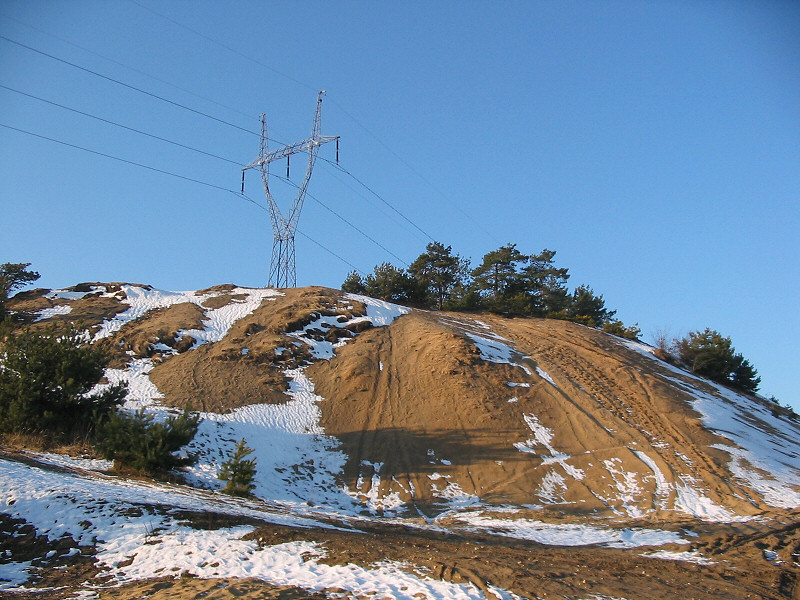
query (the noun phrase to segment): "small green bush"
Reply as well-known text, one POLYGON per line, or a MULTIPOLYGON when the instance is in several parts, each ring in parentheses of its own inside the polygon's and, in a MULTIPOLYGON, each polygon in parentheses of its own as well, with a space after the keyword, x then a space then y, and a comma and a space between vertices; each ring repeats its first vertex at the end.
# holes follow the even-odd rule
POLYGON ((218 479, 228 482, 222 492, 230 495, 242 497, 248 496, 256 486, 253 482, 256 471, 256 460, 245 458, 255 451, 246 445, 245 440, 242 439, 226 461, 222 463, 221 469, 218 475, 218 479))
POLYGON ((677 341, 676 346, 681 362, 693 372, 717 382, 725 384, 742 391, 749 393, 756 393, 761 380, 753 366, 742 355, 735 352, 730 338, 723 336, 716 331, 707 328, 702 332, 690 332, 687 337, 677 341))
POLYGON ((163 474, 173 469, 194 464, 196 456, 179 456, 174 454, 192 440, 199 426, 199 416, 190 414, 187 410, 179 416, 171 416, 162 422, 155 422, 153 415, 140 410, 132 414, 118 412, 111 414, 107 420, 98 426, 96 448, 104 458, 115 460, 115 468, 122 470, 128 469, 148 474, 163 474))
POLYGON ((641 335, 641 330, 636 322, 633 326, 625 326, 623 322, 618 320, 611 320, 604 323, 602 327, 603 331, 619 337, 635 340, 639 340, 639 336, 641 335))

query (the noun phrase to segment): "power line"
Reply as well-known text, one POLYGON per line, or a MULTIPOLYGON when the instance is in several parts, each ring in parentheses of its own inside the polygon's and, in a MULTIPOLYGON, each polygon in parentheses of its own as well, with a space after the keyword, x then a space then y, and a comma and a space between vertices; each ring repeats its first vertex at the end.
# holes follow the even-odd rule
POLYGON ((130 131, 161 141, 186 149, 211 157, 239 166, 241 163, 224 157, 177 142, 137 129, 73 108, 34 95, 0 84, 0 88, 5 89, 30 98, 70 111, 102 122, 130 131))
MULTIPOLYGON (((132 85, 123 82, 1 35, 1 39, 75 68, 178 107, 252 134, 257 135, 252 131, 132 85)), ((133 165, 237 194, 231 190, 167 171, 72 144, 9 126, 3 126, 44 139, 133 165)), ((132 128, 16 90, 0 85, 4 88, 65 109, 169 143, 239 165, 239 163, 228 159, 132 128)), ((143 6, 134 0, 129 1, 161 17, 233 52, 306 87, 311 87, 282 73, 263 63, 239 52, 172 19, 143 6)), ((340 171, 348 175, 421 233, 429 239, 433 241, 431 236, 348 170, 336 164, 340 171)), ((356 226, 351 222, 315 197, 309 194, 311 198, 370 241, 408 267, 408 263, 356 226)), ((413 168, 404 161, 380 140, 377 140, 397 158, 413 171, 413 168)), ((341 110, 374 137, 371 132, 346 111, 341 110)), ((423 178, 425 182, 432 186, 428 181, 423 178)))
MULTIPOLYGON (((316 90, 317 89, 276 69, 216 39, 206 35, 168 16, 140 3, 136 0, 128 0, 133 4, 173 24, 190 32, 207 41, 217 45, 234 54, 252 62, 289 80, 308 89, 316 90)), ((432 242, 434 238, 401 212, 385 199, 350 172, 336 163, 335 167, 352 178, 432 242)), ((426 183, 433 188, 433 185, 413 168, 359 121, 334 100, 334 102, 342 112, 359 125, 373 137, 393 155, 410 169, 426 183)), ((434 188, 439 194, 449 200, 442 192, 434 188)), ((322 158, 326 162, 333 165, 329 160, 322 158)), ((466 216, 471 219, 467 213, 460 211, 466 216)), ((390 252, 396 258, 400 259, 390 252)))
POLYGON ((456 209, 464 216, 471 221, 491 239, 495 239, 479 222, 455 203, 443 192, 438 188, 398 154, 380 138, 358 120, 333 98, 330 98, 331 102, 337 106, 340 110, 368 134, 393 156, 440 196, 456 209))
POLYGON ((341 164, 333 162, 321 156, 321 160, 322 160, 350 177, 382 202, 403 219, 411 225, 426 237, 433 242, 434 238, 396 208, 388 201, 348 170, 341 166, 341 164))
MULTIPOLYGON (((231 193, 238 196, 238 192, 213 184, 175 173, 105 153, 67 142, 1 123, 2 127, 52 142, 100 156, 167 175, 189 181, 212 188, 231 193)), ((252 199, 245 198, 257 205, 252 199)))
MULTIPOLYGON (((11 130, 79 150, 127 164, 163 174, 232 194, 252 204, 258 208, 268 213, 268 209, 243 193, 232 190, 207 182, 126 159, 46 136, 2 123, 0 123, 0 127, 4 127, 11 130)), ((302 236, 326 251, 364 276, 361 270, 326 246, 299 230, 298 231, 302 236)))
POLYGON ((239 126, 199 110, 195 109, 126 83, 79 65, 11 39, 1 34, 0 39, 1 39, 41 55, 70 66, 130 89, 194 113, 250 134, 258 136, 259 134, 251 130, 239 126))
POLYGON ((333 256, 351 267, 362 276, 365 276, 366 274, 351 263, 339 255, 334 252, 329 248, 320 243, 309 236, 299 229, 296 231, 305 238, 326 251, 333 256))
MULTIPOLYGON (((408 268, 409 264, 355 225, 350 221, 335 211, 310 193, 306 192, 306 195, 316 202, 331 213, 360 234, 390 255, 395 258, 408 268)), ((300 187, 289 179, 275 175, 272 176, 296 188, 300 187)))
MULTIPOLYGON (((418 239, 426 239, 382 207, 374 202, 373 200, 363 193, 363 191, 354 187, 354 183, 345 177, 344 173, 339 173, 332 171, 330 175, 354 194, 369 204, 371 209, 376 210, 389 219, 394 223, 418 239)), ((321 159, 325 162, 332 162, 326 159, 321 159)))
POLYGON ((237 55, 258 65, 299 85, 316 92, 318 88, 307 84, 288 75, 262 62, 194 29, 146 6, 135 0, 128 0, 132 3, 147 11, 172 23, 177 26, 182 28, 237 55))
MULTIPOLYGON (((394 157, 426 184, 484 232, 489 238, 493 239, 492 235, 476 220, 472 216, 457 205, 443 192, 405 160, 380 138, 345 109, 335 98, 330 98, 331 102, 337 106, 343 113, 359 126, 382 146, 394 157)), ((316 89, 311 86, 279 71, 268 65, 236 50, 177 21, 144 6, 135 0, 129 1, 197 35, 230 51, 294 82, 309 89, 316 89)), ((338 164, 334 165, 351 177, 424 235, 434 242, 433 237, 423 230, 363 182, 338 164)), ((322 158, 322 160, 333 165, 328 159, 322 158)))
POLYGON ((74 47, 80 50, 98 57, 164 84, 168 85, 178 90, 216 105, 220 107, 236 113, 249 119, 254 117, 246 113, 235 108, 219 102, 215 100, 176 85, 172 82, 161 78, 91 50, 87 48, 34 26, 10 15, 0 12, 1 16, 64 43, 74 47))

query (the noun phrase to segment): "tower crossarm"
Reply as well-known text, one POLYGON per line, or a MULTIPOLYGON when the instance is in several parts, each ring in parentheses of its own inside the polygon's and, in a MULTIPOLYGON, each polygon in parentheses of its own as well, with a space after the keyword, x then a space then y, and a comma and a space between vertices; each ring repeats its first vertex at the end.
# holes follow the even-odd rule
POLYGON ((296 143, 290 144, 269 152, 260 156, 241 170, 246 170, 255 168, 300 152, 304 152, 318 147, 326 143, 337 140, 341 136, 315 136, 296 143))

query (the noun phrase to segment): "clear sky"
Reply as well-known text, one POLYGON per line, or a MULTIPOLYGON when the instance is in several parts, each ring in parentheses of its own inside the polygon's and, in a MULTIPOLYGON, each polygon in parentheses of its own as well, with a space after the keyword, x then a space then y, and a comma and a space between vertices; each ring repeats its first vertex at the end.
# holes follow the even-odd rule
MULTIPOLYGON (((273 238, 267 212, 239 196, 241 168, 259 155, 259 114, 266 113, 272 148, 309 136, 317 91, 325 89, 321 133, 341 136, 340 162, 349 175, 320 160, 314 171, 297 238, 297 284, 339 287, 353 267, 365 273, 384 260, 404 268, 435 238, 478 265, 484 254, 512 241, 525 254, 553 248, 557 265, 571 269, 570 287, 588 283, 627 324, 638 322, 648 342, 659 329, 677 336, 710 326, 727 336, 763 377, 762 392, 800 409, 797 339, 800 332, 800 207, 800 3, 768 1, 438 2, 235 2, 124 0, 68 2, 4 0, 0 10, 0 91, 0 262, 31 262, 43 287, 64 287, 87 281, 130 281, 173 290, 196 289, 227 282, 256 287, 266 283, 273 238)), ((294 200, 295 189, 272 177, 272 193, 285 208, 294 200)), ((263 206, 264 196, 257 171, 248 172, 246 195, 263 206)), ((297 154, 291 164, 291 180, 300 181, 306 158, 297 154)), ((319 156, 333 162, 336 149, 328 143, 319 156)), ((273 173, 285 176, 285 163, 275 163, 273 173)))

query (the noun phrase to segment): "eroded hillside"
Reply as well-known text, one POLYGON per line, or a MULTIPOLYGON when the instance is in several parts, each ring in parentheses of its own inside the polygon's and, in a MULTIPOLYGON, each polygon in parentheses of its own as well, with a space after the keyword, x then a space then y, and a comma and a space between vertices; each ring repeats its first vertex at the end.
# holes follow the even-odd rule
MULTIPOLYGON (((434 577, 460 577, 486 597, 571 597, 580 590, 610 597, 646 598, 648 588, 624 575, 643 561, 691 560, 695 574, 682 583, 704 587, 703 597, 730 597, 735 586, 714 586, 728 567, 739 569, 739 589, 768 597, 789 597, 796 586, 796 508, 800 506, 800 428, 759 398, 740 395, 655 359, 647 346, 564 321, 419 311, 323 288, 276 290, 219 286, 197 292, 168 292, 130 284, 84 284, 65 290, 36 290, 17 295, 9 306, 36 328, 74 321, 114 356, 106 381, 128 383, 127 409, 142 408, 157 415, 187 407, 200 412, 203 420, 189 449, 199 460, 184 472, 187 489, 134 491, 129 484, 87 475, 110 468, 110 463, 38 456, 34 459, 84 470, 69 479, 0 461, 8 474, 5 513, 13 538, 30 525, 43 540, 66 535, 82 555, 97 553, 96 567, 117 584, 133 582, 162 571, 173 550, 172 536, 194 540, 184 521, 169 516, 163 506, 237 516, 234 521, 272 523, 273 545, 261 539, 246 560, 264 560, 265 572, 250 576, 305 589, 328 589, 314 584, 324 567, 304 558, 291 569, 322 569, 315 575, 290 575, 278 582, 273 558, 286 552, 287 534, 303 555, 323 556, 314 542, 331 520, 371 531, 385 542, 347 551, 348 537, 326 537, 332 565, 384 555, 434 577), (254 448, 258 466, 254 500, 244 509, 220 501, 216 476, 222 461, 241 438, 254 448), (592 548, 607 548, 597 556, 598 577, 561 574, 554 561, 541 573, 521 561, 521 555, 540 545, 591 548, 574 560, 591 563, 592 548), (471 541, 473 558, 457 552, 459 541, 425 543, 445 532, 471 541), (67 525, 43 516, 61 501, 67 525), (137 541, 136 527, 151 531, 154 521, 166 534, 149 533, 137 541), (118 514, 101 528, 109 499, 118 514), (273 528, 277 525, 307 532, 286 534, 273 528), (421 528, 413 537, 401 523, 421 528), (483 563, 470 564, 492 546, 483 563)), ((216 579, 232 576, 234 567, 217 567, 197 549, 179 571, 216 579)), ((462 590, 405 582, 386 596, 462 597, 462 590)), ((236 547, 243 533, 233 527, 207 536, 222 548, 236 547)), ((664 569, 658 584, 666 598, 680 569, 664 569)))
POLYGON ((696 378, 654 358, 646 348, 571 322, 400 310, 383 326, 370 320, 365 299, 322 288, 259 291, 223 286, 194 293, 166 293, 135 286, 86 286, 60 294, 28 293, 17 300, 16 310, 36 311, 47 320, 70 320, 87 324, 96 341, 115 352, 119 378, 133 364, 157 387, 159 404, 223 414, 245 406, 286 403, 293 373, 300 369, 317 395, 321 430, 338 441, 346 459, 337 480, 370 510, 388 510, 432 516, 454 504, 511 504, 552 510, 564 514, 628 518, 743 517, 790 506, 800 498, 796 458, 800 455, 800 429, 795 423, 774 417, 760 399, 742 396, 696 378), (728 413, 720 424, 713 421, 720 411, 728 413), (745 429, 729 431, 731 422, 745 429), (702 405, 713 406, 705 415, 702 405))

